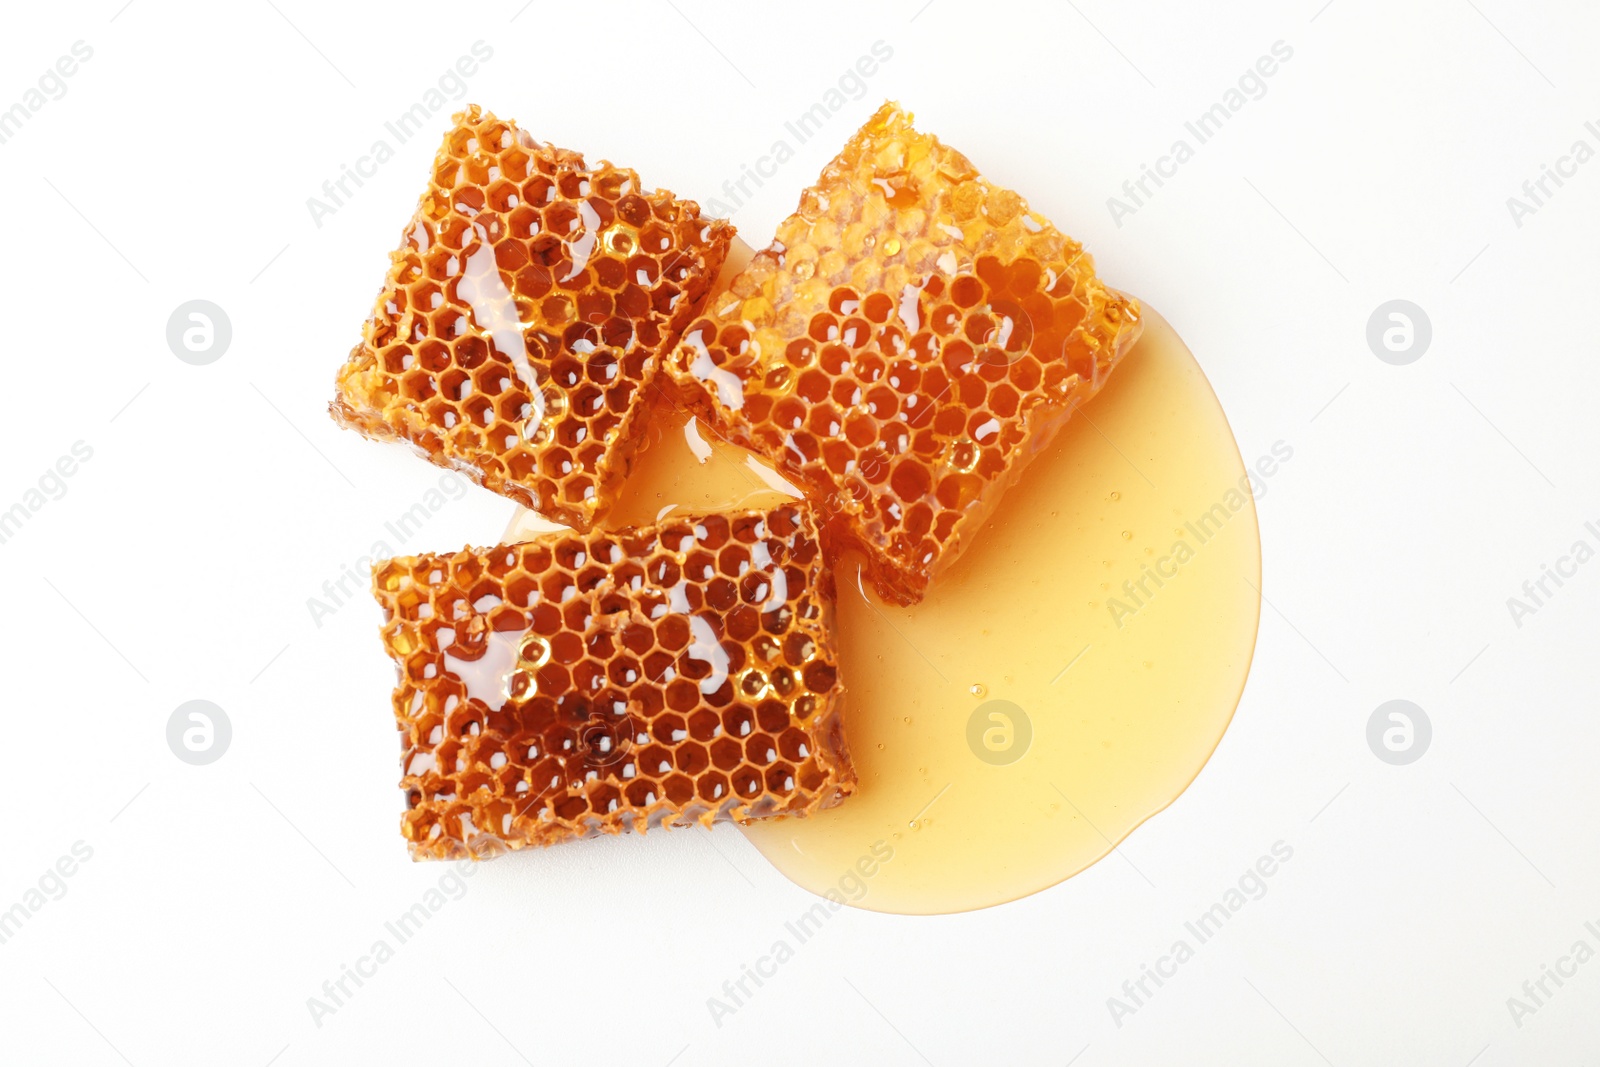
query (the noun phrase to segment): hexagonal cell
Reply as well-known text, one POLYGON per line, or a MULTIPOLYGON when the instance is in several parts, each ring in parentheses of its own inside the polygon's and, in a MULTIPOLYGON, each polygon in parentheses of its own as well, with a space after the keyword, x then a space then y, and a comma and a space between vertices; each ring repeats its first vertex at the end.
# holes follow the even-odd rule
POLYGON ((738 767, 744 758, 744 749, 740 742, 728 737, 722 737, 711 743, 708 749, 713 765, 724 771, 731 771, 738 767))
POLYGON ((606 816, 618 810, 623 802, 622 791, 609 784, 604 784, 593 789, 588 798, 590 809, 597 815, 606 816))
POLYGON ((715 551, 723 547, 732 535, 732 524, 726 515, 712 513, 702 516, 695 522, 694 527, 697 539, 709 550, 715 551))
POLYGON ((669 675, 676 659, 671 654, 661 651, 649 653, 643 662, 645 679, 658 684, 672 680, 669 675))
POLYGON ((653 777, 668 773, 672 770, 673 764, 672 754, 670 750, 659 745, 651 745, 639 752, 637 759, 641 773, 653 777))
POLYGON ((794 791, 796 784, 793 767, 785 763, 779 762, 767 768, 764 779, 768 791, 781 796, 786 795, 794 791))
POLYGON ((756 733, 746 740, 745 749, 747 760, 756 765, 764 767, 778 759, 779 755, 775 740, 766 733, 756 733))
POLYGON ((659 787, 653 779, 638 779, 628 784, 623 791, 626 800, 633 807, 643 809, 655 804, 659 798, 659 787))
POLYGON ((589 658, 585 658, 572 667, 570 672, 572 689, 579 693, 595 693, 606 683, 606 666, 589 658))
POLYGON ((556 817, 570 822, 580 819, 588 810, 588 801, 582 794, 573 794, 553 799, 551 806, 556 817))
POLYGON ((778 749, 783 758, 795 764, 801 764, 810 754, 810 743, 805 731, 792 726, 778 737, 778 749))
POLYGON ((700 774, 710 766, 710 759, 707 749, 697 742, 687 741, 677 747, 675 755, 675 762, 678 769, 692 776, 700 774))
POLYGON ((681 809, 693 799, 694 793, 694 782, 684 774, 671 774, 662 781, 662 790, 667 800, 681 809))
POLYGON ((689 737, 686 721, 680 716, 675 714, 667 713, 657 717, 650 727, 650 733, 660 744, 675 745, 689 737))
POLYGON ((701 799, 710 802, 719 802, 728 796, 731 788, 728 778, 720 773, 713 771, 702 775, 697 781, 697 792, 701 799))
POLYGON ((479 395, 474 395, 465 400, 460 406, 460 410, 465 418, 476 425, 487 426, 492 423, 494 416, 493 402, 490 397, 479 395))
POLYGON ((497 396, 513 385, 515 371, 510 368, 496 362, 489 362, 472 375, 476 393, 497 396))
POLYGON ((606 674, 612 684, 619 687, 631 686, 643 677, 643 666, 639 661, 627 656, 621 656, 610 660, 606 666, 606 674))
MULTIPOLYGON (((665 696, 668 706, 680 712, 691 711, 700 704, 700 688, 695 682, 686 678, 677 678, 667 685, 665 696)), ((683 666, 681 659, 678 666, 683 666)))
POLYGON ((722 725, 718 716, 708 709, 702 709, 689 716, 687 724, 690 737, 697 741, 708 742, 719 736, 722 731, 722 725))
POLYGON ((810 663, 804 668, 803 677, 806 686, 811 692, 819 694, 826 693, 833 689, 837 681, 837 670, 832 664, 815 661, 810 663))
POLYGON ((721 717, 724 728, 728 735, 735 738, 746 738, 755 730, 756 720, 754 712, 748 707, 744 705, 736 705, 723 712, 721 717))

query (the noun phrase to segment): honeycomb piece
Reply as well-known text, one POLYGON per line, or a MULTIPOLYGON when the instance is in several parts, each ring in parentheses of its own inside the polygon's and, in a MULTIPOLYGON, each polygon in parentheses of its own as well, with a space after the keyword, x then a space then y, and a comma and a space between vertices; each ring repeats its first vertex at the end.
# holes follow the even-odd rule
POLYGON ((777 231, 777 236, 685 332, 667 367, 683 401, 727 438, 767 457, 812 500, 831 545, 861 548, 879 595, 899 604, 914 604, 978 531, 1029 460, 1049 444, 1076 406, 1095 394, 1142 327, 1136 302, 1102 285, 1082 247, 1030 210, 1019 195, 986 182, 961 153, 912 128, 910 115, 888 103, 855 135, 777 231))
POLYGON ((587 530, 606 505, 642 434, 638 409, 666 351, 697 312, 723 260, 735 230, 726 221, 701 219, 698 205, 665 191, 645 192, 635 172, 605 163, 589 168, 580 154, 539 143, 516 126, 473 107, 457 116, 434 163, 432 178, 397 251, 362 338, 339 373, 332 413, 336 421, 374 438, 402 438, 432 462, 458 470, 557 523, 587 530))
POLYGON ((374 593, 386 612, 383 641, 400 670, 393 701, 402 746, 402 784, 409 804, 401 825, 414 859, 477 857, 604 833, 808 813, 835 805, 855 788, 856 777, 842 737, 839 712, 841 692, 831 634, 835 584, 822 559, 816 528, 803 503, 773 509, 668 519, 656 526, 612 531, 556 532, 527 543, 389 560, 374 567, 374 593))

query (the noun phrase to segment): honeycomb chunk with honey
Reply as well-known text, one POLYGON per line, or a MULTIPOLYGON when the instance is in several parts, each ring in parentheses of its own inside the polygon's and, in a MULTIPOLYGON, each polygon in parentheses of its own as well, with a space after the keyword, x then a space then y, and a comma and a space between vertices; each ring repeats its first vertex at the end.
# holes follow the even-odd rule
POLYGON ((662 359, 699 308, 721 265, 734 231, 725 221, 702 218, 697 203, 645 190, 635 172, 602 162, 591 168, 580 154, 538 142, 515 125, 473 107, 456 116, 435 161, 429 184, 396 252, 362 338, 339 373, 331 412, 337 421, 374 438, 401 438, 434 463, 454 469, 558 523, 586 530, 603 511, 641 436, 641 407, 662 359))
POLYGON ((723 436, 768 458, 811 499, 831 544, 859 547, 878 593, 897 604, 914 604, 974 537, 1028 462, 1049 444, 1074 410, 1096 393, 1141 331, 1138 304, 1100 282, 1084 249, 1031 210, 1020 196, 985 180, 962 153, 913 128, 910 115, 888 103, 857 132, 779 228, 776 236, 685 331, 667 366, 682 399, 723 436))
POLYGON ((808 813, 835 805, 855 788, 856 777, 840 730, 840 685, 831 632, 835 591, 808 508, 794 502, 768 510, 665 519, 655 526, 582 533, 560 530, 526 543, 392 559, 374 567, 374 592, 385 613, 383 640, 400 673, 392 701, 402 748, 403 832, 415 859, 479 857, 604 833, 808 813))

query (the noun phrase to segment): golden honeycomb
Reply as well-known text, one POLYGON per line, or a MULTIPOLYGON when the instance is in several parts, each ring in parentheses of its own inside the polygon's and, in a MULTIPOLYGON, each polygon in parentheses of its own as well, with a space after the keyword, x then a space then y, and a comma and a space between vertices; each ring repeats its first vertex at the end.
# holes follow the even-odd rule
POLYGON ((477 857, 599 834, 729 820, 741 822, 832 807, 854 790, 856 779, 840 729, 840 686, 831 631, 835 590, 809 510, 799 502, 767 510, 666 519, 656 526, 610 531, 557 531, 526 543, 394 559, 374 566, 374 593, 385 611, 384 642, 400 671, 393 702, 402 748, 402 785, 408 800, 401 827, 414 859, 477 857))
POLYGON ((813 501, 831 545, 859 547, 879 594, 899 604, 914 604, 978 531, 1026 464, 1047 446, 1076 407, 1095 394, 1140 332, 1138 304, 1100 283, 1082 247, 1029 209, 1021 196, 983 180, 963 154, 912 128, 910 115, 887 103, 855 135, 780 227, 775 238, 687 330, 666 366, 685 403, 727 438, 767 457, 813 501))
POLYGON ((638 409, 666 351, 697 312, 725 256, 734 228, 724 221, 702 219, 697 203, 643 190, 636 172, 602 162, 591 169, 578 153, 539 143, 524 131, 473 106, 455 118, 434 163, 432 179, 396 252, 363 337, 340 372, 331 411, 336 421, 375 438, 401 438, 433 462, 453 469, 561 524, 587 530, 606 505, 642 434, 638 409))

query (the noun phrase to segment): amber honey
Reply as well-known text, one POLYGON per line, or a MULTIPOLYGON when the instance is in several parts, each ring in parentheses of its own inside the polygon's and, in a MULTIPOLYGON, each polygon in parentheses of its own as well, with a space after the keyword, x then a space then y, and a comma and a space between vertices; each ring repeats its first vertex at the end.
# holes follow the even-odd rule
POLYGON ((599 833, 735 819, 782 872, 821 893, 870 854, 877 870, 862 907, 933 913, 985 906, 1043 888, 1088 866, 1181 793, 1221 738, 1244 683, 1258 619, 1259 542, 1244 473, 1229 428, 1200 370, 1166 322, 1101 282, 1081 246, 887 104, 824 171, 768 248, 723 272, 733 228, 665 192, 645 192, 635 173, 552 147, 474 107, 456 118, 358 346, 339 376, 333 416, 368 435, 396 439, 522 504, 503 546, 390 560, 373 575, 400 681, 394 697, 408 807, 401 825, 418 858, 478 856, 599 833))
MULTIPOLYGON (((823 894, 881 841, 893 848, 857 906, 889 912, 937 913, 989 906, 1046 888, 1093 864, 1149 817, 1173 802, 1205 764, 1232 718, 1251 661, 1259 613, 1260 546, 1248 484, 1229 426, 1199 366, 1165 320, 1148 310, 1146 331, 1100 397, 1064 430, 1006 497, 978 539, 918 606, 885 605, 864 583, 858 554, 838 562, 837 642, 845 699, 842 722, 860 779, 856 793, 836 809, 742 830, 778 869, 801 885, 823 894)), ((717 438, 683 413, 658 421, 608 522, 648 523, 663 513, 768 505, 794 493, 762 460, 717 438)))

